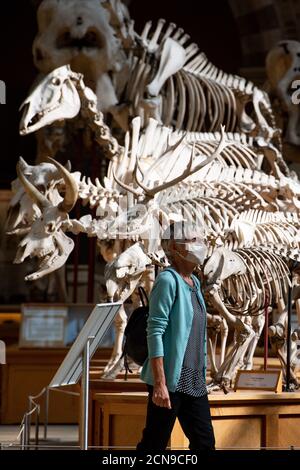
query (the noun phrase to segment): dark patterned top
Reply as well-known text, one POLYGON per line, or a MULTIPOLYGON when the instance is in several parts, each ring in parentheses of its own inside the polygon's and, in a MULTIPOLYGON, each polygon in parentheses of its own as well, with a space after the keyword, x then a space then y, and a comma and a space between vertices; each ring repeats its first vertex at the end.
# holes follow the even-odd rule
POLYGON ((205 323, 205 313, 201 304, 198 299, 196 292, 196 288, 195 286, 191 292, 191 297, 194 313, 191 330, 186 349, 180 377, 177 386, 176 391, 181 392, 196 397, 205 396, 207 393, 206 385, 203 373, 204 365, 204 353, 199 355, 199 351, 204 351, 205 323))

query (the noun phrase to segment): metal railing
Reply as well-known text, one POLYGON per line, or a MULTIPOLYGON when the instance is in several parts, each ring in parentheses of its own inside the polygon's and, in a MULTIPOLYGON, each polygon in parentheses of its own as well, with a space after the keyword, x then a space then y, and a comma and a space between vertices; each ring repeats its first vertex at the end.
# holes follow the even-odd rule
MULTIPOLYGON (((44 414, 44 423, 43 427, 44 431, 43 436, 44 441, 47 441, 48 433, 49 411, 49 394, 50 390, 52 391, 59 392, 71 395, 80 396, 80 393, 65 390, 53 389, 48 387, 44 387, 38 395, 28 397, 28 401, 29 409, 24 414, 20 426, 20 430, 16 439, 16 441, 19 441, 21 450, 32 449, 39 447, 40 423, 40 417, 41 405, 35 401, 45 397, 44 414), (34 417, 34 430, 35 428, 34 444, 31 443, 31 431, 32 417, 34 417)), ((3 448, 4 443, 1 443, 1 448, 3 448)), ((47 448, 51 448, 48 445, 47 448)))

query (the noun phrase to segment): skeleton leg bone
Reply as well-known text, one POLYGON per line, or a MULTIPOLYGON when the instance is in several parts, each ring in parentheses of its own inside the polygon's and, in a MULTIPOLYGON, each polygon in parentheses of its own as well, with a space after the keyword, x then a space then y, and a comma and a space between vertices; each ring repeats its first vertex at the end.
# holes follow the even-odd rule
POLYGON ((236 334, 236 342, 226 356, 213 381, 208 387, 208 391, 212 391, 220 388, 222 384, 228 385, 233 377, 235 371, 240 364, 242 356, 247 349, 251 341, 255 334, 252 328, 244 323, 240 318, 236 317, 229 312, 222 301, 217 290, 214 290, 211 297, 211 302, 221 315, 224 316, 229 325, 235 326, 236 334))
POLYGON ((218 334, 220 331, 222 320, 222 318, 217 315, 212 315, 207 312, 207 330, 208 348, 208 352, 210 360, 210 364, 211 376, 213 377, 217 374, 216 353, 216 343, 218 334))
POLYGON ((247 370, 252 370, 253 368, 253 359, 256 347, 260 337, 265 324, 265 316, 264 311, 259 315, 258 315, 252 319, 252 326, 254 330, 255 334, 255 335, 251 341, 248 349, 245 353, 244 364, 244 369, 247 370))
MULTIPOLYGON (((269 327, 269 333, 271 345, 273 349, 276 353, 280 361, 282 367, 283 375, 283 382, 286 383, 287 357, 286 329, 287 327, 287 310, 283 302, 279 301, 278 304, 278 317, 277 322, 273 325, 269 327)), ((291 356, 290 379, 290 385, 295 389, 299 389, 299 384, 298 380, 294 371, 296 364, 294 364, 292 358, 296 356, 297 348, 297 335, 292 335, 291 340, 291 356)))

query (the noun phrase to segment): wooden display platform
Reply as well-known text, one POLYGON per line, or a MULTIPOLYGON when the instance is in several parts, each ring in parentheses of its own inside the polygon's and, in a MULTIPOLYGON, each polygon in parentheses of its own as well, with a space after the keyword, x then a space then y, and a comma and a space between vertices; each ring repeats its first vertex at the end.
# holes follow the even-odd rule
MULTIPOLYGON (((235 448, 246 447, 258 448, 262 446, 285 447, 292 445, 300 447, 300 393, 281 394, 244 393, 240 392, 226 396, 222 393, 210 395, 210 401, 218 448, 235 448)), ((140 438, 145 420, 147 393, 146 386, 139 378, 138 374, 128 374, 128 380, 124 381, 124 374, 120 374, 116 380, 108 380, 100 379, 100 374, 111 353, 111 349, 104 348, 97 351, 90 364, 90 399, 89 444, 99 446, 135 446, 140 438)), ((31 349, 7 348, 7 364, 0 367, 1 405, 1 424, 19 424, 28 406, 28 396, 37 394, 49 383, 66 355, 68 348, 60 349, 31 349)), ((80 422, 79 411, 80 401, 78 396, 50 391, 49 423, 76 423, 80 422)), ((187 447, 188 443, 177 422, 170 443, 172 447, 187 447)), ((278 359, 269 359, 269 368, 278 367, 278 359)), ((255 359, 255 368, 259 370, 262 366, 262 359, 255 359)), ((41 423, 44 419, 43 401, 38 401, 41 405, 41 423)), ((80 392, 80 385, 72 387, 72 391, 80 392)))
MULTIPOLYGON (((283 448, 300 447, 300 393, 240 392, 233 392, 227 395, 222 393, 209 395, 212 419, 216 438, 216 446, 220 449, 258 449, 262 447, 283 448)), ((92 415, 90 421, 90 445, 108 448, 117 446, 122 448, 135 447, 140 438, 145 421, 147 397, 147 392, 99 393, 95 392, 92 397, 92 415)), ((188 449, 188 441, 182 431, 177 420, 169 443, 172 449, 181 448, 188 449)))

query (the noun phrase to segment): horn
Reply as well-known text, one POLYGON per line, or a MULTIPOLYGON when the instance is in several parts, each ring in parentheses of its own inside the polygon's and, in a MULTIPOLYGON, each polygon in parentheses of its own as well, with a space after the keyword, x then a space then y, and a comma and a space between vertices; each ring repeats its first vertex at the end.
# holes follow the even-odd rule
POLYGON ((131 193, 137 197, 139 197, 141 194, 133 188, 127 185, 118 179, 116 175, 115 174, 115 170, 113 165, 112 168, 113 177, 119 186, 120 186, 127 191, 131 193))
POLYGON ((30 175, 33 167, 31 165, 27 164, 27 163, 20 155, 19 160, 19 164, 20 168, 22 171, 24 175, 30 175))
POLYGON ((16 167, 16 171, 19 179, 24 187, 25 191, 34 202, 41 208, 45 208, 50 206, 51 205, 49 200, 39 191, 37 189, 24 175, 20 165, 20 162, 18 162, 16 167))
POLYGON ((23 228, 17 228, 6 232, 7 235, 25 235, 29 233, 30 232, 30 228, 29 227, 23 228))
POLYGON ((65 165, 65 167, 70 173, 71 169, 72 165, 71 166, 71 162, 72 161, 68 160, 65 165))
POLYGON ((64 199, 59 205, 59 209, 63 212, 70 212, 74 206, 78 198, 78 186, 74 178, 71 174, 65 167, 55 160, 50 157, 47 157, 48 161, 54 164, 61 174, 65 182, 66 188, 64 199))

